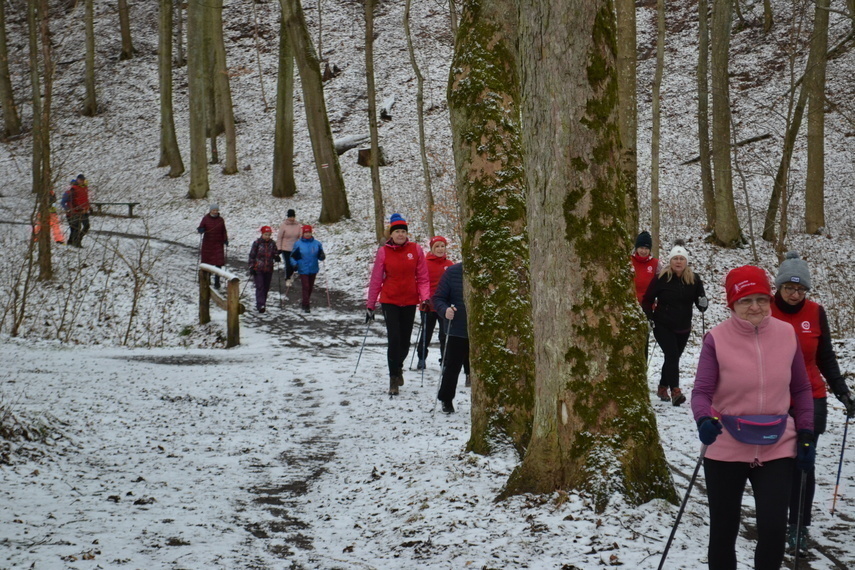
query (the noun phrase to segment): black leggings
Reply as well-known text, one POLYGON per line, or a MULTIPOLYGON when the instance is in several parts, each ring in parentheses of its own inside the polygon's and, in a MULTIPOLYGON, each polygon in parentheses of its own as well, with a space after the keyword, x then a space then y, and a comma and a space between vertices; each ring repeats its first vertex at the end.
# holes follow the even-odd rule
POLYGON ((446 360, 443 364, 443 369, 440 388, 437 398, 442 401, 452 401, 456 394, 456 390, 460 371, 464 364, 468 365, 469 357, 469 339, 465 337, 461 337, 449 336, 447 342, 446 360))
POLYGON ((704 458, 704 466, 710 514, 710 534, 708 552, 708 565, 711 570, 735 570, 737 566, 735 547, 741 520, 741 507, 746 481, 751 481, 754 496, 758 539, 754 560, 754 570, 779 570, 783 561, 786 530, 786 513, 795 460, 790 457, 769 461, 759 467, 751 467, 746 462, 725 462, 704 458))
MULTIPOLYGON (((425 359, 429 351, 429 346, 439 318, 435 311, 426 311, 420 313, 422 318, 422 331, 418 341, 417 350, 418 358, 425 359)), ((440 360, 445 350, 446 336, 443 330, 442 323, 440 323, 438 335, 440 343, 440 360)))
POLYGON ((690 331, 684 332, 675 332, 661 325, 656 325, 653 331, 656 340, 662 350, 664 359, 659 385, 671 388, 679 388, 679 360, 685 348, 690 335, 690 331))
POLYGON ((409 351, 416 309, 417 305, 399 306, 393 304, 383 303, 382 306, 388 338, 387 360, 390 375, 398 375, 402 373, 405 360, 409 351))

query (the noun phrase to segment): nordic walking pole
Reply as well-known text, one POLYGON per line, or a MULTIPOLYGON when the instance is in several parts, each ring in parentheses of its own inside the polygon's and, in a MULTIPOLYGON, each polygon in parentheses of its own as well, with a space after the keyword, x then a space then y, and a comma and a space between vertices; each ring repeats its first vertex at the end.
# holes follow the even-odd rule
POLYGON ((279 302, 279 308, 282 309, 283 307, 282 287, 281 276, 281 271, 277 271, 278 276, 277 279, 278 284, 279 302))
MULTIPOLYGON (((421 319, 419 325, 419 331, 417 339, 417 346, 420 341, 423 329, 423 319, 421 319)), ((411 356, 411 361, 409 365, 409 370, 412 370, 413 361, 415 357, 417 351, 414 351, 411 356)))
POLYGON ((331 308, 331 304, 329 288, 329 279, 328 272, 326 268, 325 261, 323 264, 325 278, 325 282, 326 294, 328 302, 328 308, 332 309, 331 308))
POLYGON ((696 479, 708 446, 706 445, 702 445, 700 454, 686 492, 679 510, 674 524, 662 555, 658 568, 658 570, 662 570, 673 539, 685 508, 696 479))
POLYGON ((371 322, 371 319, 366 318, 366 327, 364 336, 359 354, 357 361, 356 366, 354 370, 353 375, 355 375, 358 369, 359 364, 365 345, 371 322))
POLYGON ((831 515, 834 515, 838 493, 844 454, 846 440, 848 431, 849 416, 847 413, 844 429, 844 433, 842 442, 837 476, 833 496, 833 501, 831 511, 831 515))
POLYGON ((796 541, 794 557, 794 570, 797 570, 799 566, 800 550, 800 532, 802 525, 802 519, 804 504, 804 499, 807 477, 807 472, 802 470, 800 478, 800 487, 797 513, 796 534, 796 541))
MULTIPOLYGON (((447 321, 446 340, 445 345, 442 356, 442 363, 439 381, 437 391, 437 395, 434 399, 434 404, 432 414, 435 414, 436 404, 438 398, 440 389, 441 391, 442 380, 447 363, 446 357, 449 343, 449 336, 448 334, 450 331, 451 320, 453 320, 453 315, 451 319, 444 319, 447 321)), ((451 304, 449 307, 456 310, 455 305, 451 304)))
POLYGON ((199 278, 198 265, 201 264, 202 250, 202 246, 204 237, 204 233, 200 234, 200 238, 198 250, 198 258, 196 276, 196 281, 198 284, 199 278))
MULTIPOLYGON (((426 361, 426 323, 427 313, 423 311, 422 316, 422 329, 421 333, 422 349, 422 354, 426 361)), ((426 367, 426 362, 421 371, 421 387, 425 386, 424 385, 424 375, 426 367)))

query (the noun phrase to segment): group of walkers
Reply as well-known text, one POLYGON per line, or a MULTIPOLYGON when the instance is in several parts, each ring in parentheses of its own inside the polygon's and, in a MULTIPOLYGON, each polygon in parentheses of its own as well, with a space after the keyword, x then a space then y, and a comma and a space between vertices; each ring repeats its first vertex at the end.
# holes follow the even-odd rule
POLYGON ((446 256, 447 239, 436 235, 429 242, 430 252, 426 255, 418 244, 409 240, 407 220, 396 212, 390 218, 388 239, 377 251, 368 287, 365 322, 369 324, 374 320, 378 302, 381 306, 387 333, 387 363, 389 374, 389 395, 398 395, 400 386, 404 384, 403 371, 404 363, 409 352, 416 311, 420 311, 422 324, 417 349, 419 370, 425 368, 429 345, 435 326, 439 321, 440 359, 442 374, 437 399, 441 402, 443 413, 452 413, 460 371, 464 369, 469 386, 469 347, 466 308, 463 296, 463 268, 461 263, 452 263, 446 256))
MULTIPOLYGON (((91 209, 87 180, 83 174, 79 174, 76 178, 71 179, 69 186, 63 193, 60 200, 60 207, 64 212, 69 228, 69 236, 67 242, 62 229, 56 205, 57 199, 54 191, 50 190, 48 220, 52 240, 56 243, 62 245, 67 244, 81 249, 83 237, 89 232, 90 226, 89 218, 91 209)), ((36 218, 33 227, 33 235, 37 237, 41 229, 41 222, 36 218)))
MULTIPOLYGON (((791 251, 780 265, 774 281, 775 293, 765 269, 748 265, 730 270, 724 284, 729 317, 704 335, 690 403, 700 439, 710 514, 708 564, 710 569, 736 569, 735 545, 740 525, 742 499, 747 481, 751 482, 755 500, 758 536, 754 564, 755 569, 780 569, 786 548, 803 555, 807 550, 812 505, 816 484, 814 469, 818 436, 825 431, 828 411, 826 383, 844 407, 848 418, 855 417, 855 401, 841 373, 831 343, 830 329, 823 307, 805 297, 812 286, 808 263, 791 251)), ((690 269, 688 253, 683 242, 675 245, 662 265, 649 254, 653 243, 648 232, 639 234, 632 256, 637 296, 664 357, 656 396, 677 406, 687 401, 679 386, 679 360, 690 334, 693 304, 703 313, 708 307, 701 278, 690 269)))
MULTIPOLYGON (((255 302, 258 313, 266 313, 267 300, 276 264, 282 262, 286 285, 290 289, 295 271, 301 278, 301 307, 304 313, 311 312, 311 295, 314 289, 315 280, 320 268, 319 263, 326 258, 321 242, 315 239, 311 225, 300 225, 296 220, 296 212, 289 208, 286 218, 280 226, 276 240, 273 239, 273 228, 265 225, 259 229, 260 236, 252 243, 248 257, 248 273, 255 285, 255 302)), ((209 210, 196 229, 201 236, 200 262, 221 268, 225 265, 227 248, 229 242, 225 222, 220 213, 218 204, 209 204, 209 210)), ((220 276, 214 274, 214 288, 220 288, 220 276)))

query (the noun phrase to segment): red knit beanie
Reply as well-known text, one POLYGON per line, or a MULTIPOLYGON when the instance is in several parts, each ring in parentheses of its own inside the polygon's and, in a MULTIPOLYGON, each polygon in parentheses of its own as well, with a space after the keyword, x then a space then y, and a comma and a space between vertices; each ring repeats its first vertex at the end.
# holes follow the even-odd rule
POLYGON ((440 242, 444 242, 447 246, 447 239, 442 236, 436 236, 432 238, 431 238, 429 242, 429 246, 432 250, 432 247, 435 243, 440 242))
POLYGON ((312 226, 307 224, 308 225, 303 225, 301 231, 303 233, 311 233, 314 231, 313 230, 312 226))
POLYGON ((727 302, 728 308, 733 308, 734 303, 738 300, 749 295, 756 294, 764 294, 772 297, 770 281, 766 271, 761 268, 749 265, 745 265, 731 270, 726 277, 725 284, 727 302))

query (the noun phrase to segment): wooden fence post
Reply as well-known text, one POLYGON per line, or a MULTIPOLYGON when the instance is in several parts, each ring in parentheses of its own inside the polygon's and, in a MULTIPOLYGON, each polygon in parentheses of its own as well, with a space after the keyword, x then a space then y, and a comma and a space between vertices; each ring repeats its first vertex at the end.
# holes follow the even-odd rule
POLYGON ((240 344, 239 320, 240 308, 240 281, 237 277, 229 280, 227 288, 227 348, 231 348, 240 344))
POLYGON ((210 322, 210 273, 202 269, 199 269, 199 285, 200 289, 199 302, 199 323, 203 325, 210 322))

